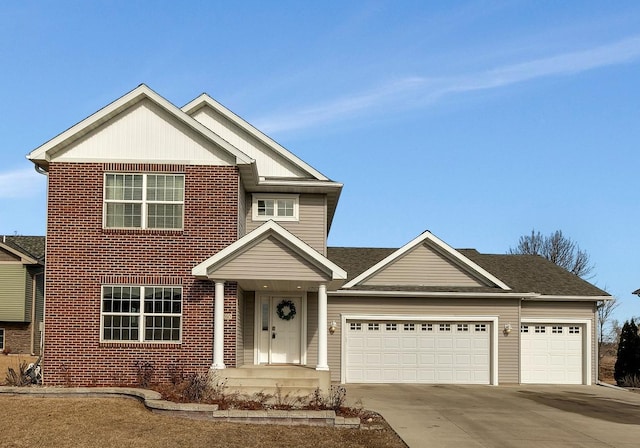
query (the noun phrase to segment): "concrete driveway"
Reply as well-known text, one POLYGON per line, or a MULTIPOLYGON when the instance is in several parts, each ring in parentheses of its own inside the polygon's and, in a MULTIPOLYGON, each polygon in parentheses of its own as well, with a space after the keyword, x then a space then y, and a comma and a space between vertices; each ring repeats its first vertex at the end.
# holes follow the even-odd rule
POLYGON ((348 401, 352 404, 359 398, 365 408, 379 412, 410 447, 555 447, 640 447, 640 394, 599 386, 464 386, 442 385, 398 385, 350 385, 346 386, 348 401))

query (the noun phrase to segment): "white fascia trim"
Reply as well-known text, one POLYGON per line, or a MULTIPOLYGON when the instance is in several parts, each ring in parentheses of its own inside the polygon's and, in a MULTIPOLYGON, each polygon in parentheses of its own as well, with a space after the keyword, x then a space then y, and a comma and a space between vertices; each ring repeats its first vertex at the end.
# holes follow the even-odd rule
POLYGON ((261 178, 258 182, 257 186, 279 187, 277 186, 290 187, 305 187, 316 188, 337 189, 341 189, 344 185, 341 183, 332 181, 304 180, 276 179, 267 179, 261 178))
POLYGON ((354 286, 365 280, 380 270, 417 246, 428 240, 448 255, 477 274, 504 290, 510 290, 511 288, 500 280, 460 253, 428 231, 425 231, 417 237, 394 252, 361 274, 345 284, 342 288, 349 288, 354 286))
POLYGON ((498 329, 499 317, 494 315, 424 315, 406 314, 400 315, 378 314, 341 314, 341 383, 345 384, 346 378, 346 337, 347 333, 346 329, 348 320, 382 320, 411 321, 435 321, 486 322, 491 323, 491 341, 490 384, 498 386, 498 343, 499 333, 498 329))
MULTIPOLYGON (((0 242, 0 248, 7 251, 20 258, 20 262, 23 264, 27 264, 31 265, 40 264, 38 261, 6 244, 0 242)), ((18 263, 12 262, 16 264, 18 263)))
POLYGON ((583 385, 592 385, 592 337, 592 320, 590 319, 552 318, 531 318, 521 317, 521 324, 539 323, 548 324, 552 324, 556 323, 563 324, 585 325, 583 341, 583 351, 584 355, 583 362, 583 385))
POLYGON ((182 107, 182 111, 189 115, 206 105, 222 115, 253 137, 260 141, 291 162, 310 174, 314 177, 320 180, 329 180, 327 177, 300 159, 292 153, 242 118, 212 98, 208 94, 204 93, 182 107))
POLYGON ((523 299, 533 301, 606 301, 613 300, 613 296, 571 296, 549 295, 543 295, 539 294, 534 296, 524 296, 523 299))
POLYGON ((364 296, 397 297, 414 297, 418 298, 425 297, 435 297, 440 298, 444 297, 453 298, 507 298, 532 299, 538 296, 534 293, 497 292, 495 293, 477 292, 443 292, 421 291, 396 291, 356 290, 351 289, 349 290, 340 289, 326 293, 332 296, 364 296))
POLYGON ((51 160, 51 156, 61 147, 73 139, 83 136, 129 106, 147 98, 162 107, 173 116, 205 137, 235 157, 237 164, 252 164, 254 160, 210 130, 144 84, 141 85, 121 97, 37 148, 26 156, 31 160, 51 160))
POLYGON ((314 249, 271 219, 244 236, 192 269, 192 275, 204 279, 209 277, 209 267, 221 262, 227 258, 232 256, 243 248, 270 232, 278 236, 287 242, 294 248, 298 250, 302 255, 311 260, 318 266, 331 273, 333 280, 342 280, 346 279, 347 275, 345 271, 322 255, 314 249))

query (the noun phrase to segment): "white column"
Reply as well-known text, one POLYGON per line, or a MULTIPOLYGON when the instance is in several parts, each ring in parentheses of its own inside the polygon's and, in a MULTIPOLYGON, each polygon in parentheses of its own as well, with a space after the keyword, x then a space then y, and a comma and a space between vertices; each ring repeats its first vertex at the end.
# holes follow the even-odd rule
POLYGON ((224 281, 216 281, 215 284, 214 309, 214 324, 213 359, 212 369, 223 369, 226 367, 224 363, 224 281))
POLYGON ((327 332, 328 334, 327 325, 327 302, 326 285, 323 284, 319 286, 318 295, 318 358, 316 370, 329 370, 327 359, 327 332))

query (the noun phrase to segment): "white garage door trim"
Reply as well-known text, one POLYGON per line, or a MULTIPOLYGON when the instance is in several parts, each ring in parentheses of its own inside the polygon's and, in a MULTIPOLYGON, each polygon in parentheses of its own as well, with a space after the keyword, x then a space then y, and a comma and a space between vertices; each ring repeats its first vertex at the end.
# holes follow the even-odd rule
POLYGON ((346 356, 347 320, 364 320, 411 321, 457 322, 470 322, 489 323, 491 328, 490 349, 490 385, 498 385, 498 316, 481 316, 457 315, 453 316, 449 315, 445 316, 439 315, 387 315, 365 314, 341 314, 341 382, 346 383, 346 356))
MULTIPOLYGON (((583 384, 588 385, 592 385, 592 321, 589 319, 585 319, 531 318, 521 318, 521 325, 534 324, 544 324, 551 325, 555 324, 572 325, 582 325, 584 330, 583 332, 582 345, 583 356, 582 367, 582 372, 583 384)), ((520 338, 520 378, 522 382, 522 344, 520 338)))

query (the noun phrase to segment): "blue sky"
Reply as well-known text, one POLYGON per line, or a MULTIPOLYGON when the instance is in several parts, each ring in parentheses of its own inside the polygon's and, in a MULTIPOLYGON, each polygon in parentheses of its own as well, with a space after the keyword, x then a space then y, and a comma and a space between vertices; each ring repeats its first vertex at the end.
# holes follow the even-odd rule
POLYGON ((480 1, 476 2, 372 1, 187 2, 183 1, 25 1, 0 3, 0 155, 0 234, 45 234, 45 177, 36 174, 24 155, 143 82, 180 107, 205 91, 328 176, 345 185, 329 240, 330 245, 400 247, 427 228, 455 248, 474 248, 487 253, 504 253, 533 228, 547 234, 559 228, 589 253, 595 266, 593 282, 618 297, 623 302, 615 316, 621 320, 640 313, 640 299, 630 293, 640 287, 639 179, 640 150, 640 3, 632 1, 598 2, 480 1))

